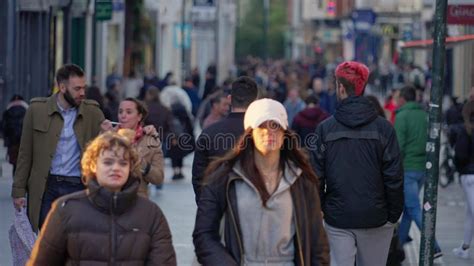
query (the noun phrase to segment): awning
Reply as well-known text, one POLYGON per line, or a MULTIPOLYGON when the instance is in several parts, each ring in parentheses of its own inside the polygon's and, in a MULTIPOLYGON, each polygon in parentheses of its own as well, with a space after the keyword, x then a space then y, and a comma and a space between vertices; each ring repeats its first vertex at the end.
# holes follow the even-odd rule
MULTIPOLYGON (((403 42, 402 43, 400 47, 403 49, 408 48, 414 48, 412 49, 421 48, 429 48, 433 43, 433 39, 430 39, 426 40, 417 40, 413 41, 403 42)), ((446 37, 446 45, 452 45, 470 41, 474 41, 474 34, 468 34, 470 35, 456 36, 446 37)))

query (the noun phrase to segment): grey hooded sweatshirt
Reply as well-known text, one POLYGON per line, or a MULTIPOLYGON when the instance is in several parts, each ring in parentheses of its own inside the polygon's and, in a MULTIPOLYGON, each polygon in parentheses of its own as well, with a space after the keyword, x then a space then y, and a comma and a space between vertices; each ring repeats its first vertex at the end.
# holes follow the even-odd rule
POLYGON ((262 201, 256 188, 244 174, 240 163, 236 163, 232 170, 244 179, 236 181, 236 189, 238 212, 241 229, 245 257, 244 258, 244 265, 255 265, 290 266, 294 265, 295 251, 294 241, 295 233, 295 218, 293 202, 290 191, 290 187, 298 178, 302 170, 294 166, 286 165, 285 170, 276 191, 272 194, 267 202, 267 207, 264 207, 262 201))

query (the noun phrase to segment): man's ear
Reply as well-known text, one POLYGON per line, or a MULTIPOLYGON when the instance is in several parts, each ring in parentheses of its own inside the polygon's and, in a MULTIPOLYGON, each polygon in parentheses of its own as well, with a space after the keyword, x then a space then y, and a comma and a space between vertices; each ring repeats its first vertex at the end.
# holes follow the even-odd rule
POLYGON ((65 93, 66 89, 66 84, 63 82, 59 83, 58 84, 58 90, 63 93, 65 93))
POLYGON ((228 96, 227 94, 227 99, 230 104, 231 102, 231 98, 233 97, 229 94, 228 96))
POLYGON ((338 84, 337 90, 339 90, 340 94, 340 95, 344 95, 346 94, 346 90, 342 83, 338 83, 337 86, 338 84))

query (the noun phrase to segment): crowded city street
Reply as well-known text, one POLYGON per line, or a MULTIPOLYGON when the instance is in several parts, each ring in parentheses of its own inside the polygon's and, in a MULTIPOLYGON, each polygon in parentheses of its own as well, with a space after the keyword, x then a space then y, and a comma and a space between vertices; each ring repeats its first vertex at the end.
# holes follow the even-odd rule
POLYGON ((0 266, 120 265, 289 266, 346 266, 473 265, 474 207, 474 0, 86 0, 0 0, 0 139, 0 266))
MULTIPOLYGON (((185 180, 171 181, 172 170, 168 161, 166 162, 165 175, 165 189, 156 191, 152 189, 151 199, 160 206, 168 219, 173 236, 173 243, 177 255, 178 265, 192 265, 195 261, 194 248, 192 242, 192 233, 196 208, 190 177, 193 154, 185 158, 184 166, 185 180)), ((442 247, 448 250, 456 247, 463 233, 461 224, 464 218, 465 201, 459 184, 453 184, 446 188, 440 188, 438 204, 437 236, 442 247)), ((3 211, 0 221, 0 266, 12 265, 12 261, 8 237, 8 231, 13 222, 14 212, 10 197, 11 177, 11 166, 6 162, 4 157, 5 149, 0 148, 0 158, 3 173, 0 179, 0 207, 3 211)), ((403 264, 405 266, 418 265, 420 234, 413 225, 410 234, 414 240, 405 247, 406 259, 403 264)), ((468 260, 464 260, 448 253, 435 265, 458 266, 466 266, 474 264, 473 256, 468 260)))

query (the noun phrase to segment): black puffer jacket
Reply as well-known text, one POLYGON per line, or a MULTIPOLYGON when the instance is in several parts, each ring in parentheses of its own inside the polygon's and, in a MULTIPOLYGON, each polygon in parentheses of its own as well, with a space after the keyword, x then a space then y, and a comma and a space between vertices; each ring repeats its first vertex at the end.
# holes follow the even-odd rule
POLYGON ((335 115, 321 123, 316 130, 315 142, 310 149, 315 170, 321 181, 321 198, 325 221, 332 226, 340 228, 370 228, 382 226, 388 221, 395 223, 399 218, 402 212, 404 203, 403 186, 403 170, 401 157, 395 131, 388 121, 378 116, 370 102, 362 97, 349 97, 341 102, 337 109, 335 115))
POLYGON ((138 179, 129 180, 121 192, 113 193, 99 186, 96 181, 91 181, 87 190, 75 193, 62 197, 55 201, 47 218, 46 223, 35 245, 28 265, 176 265, 176 260, 170 232, 166 219, 158 206, 149 200, 137 195, 139 184, 138 179))

